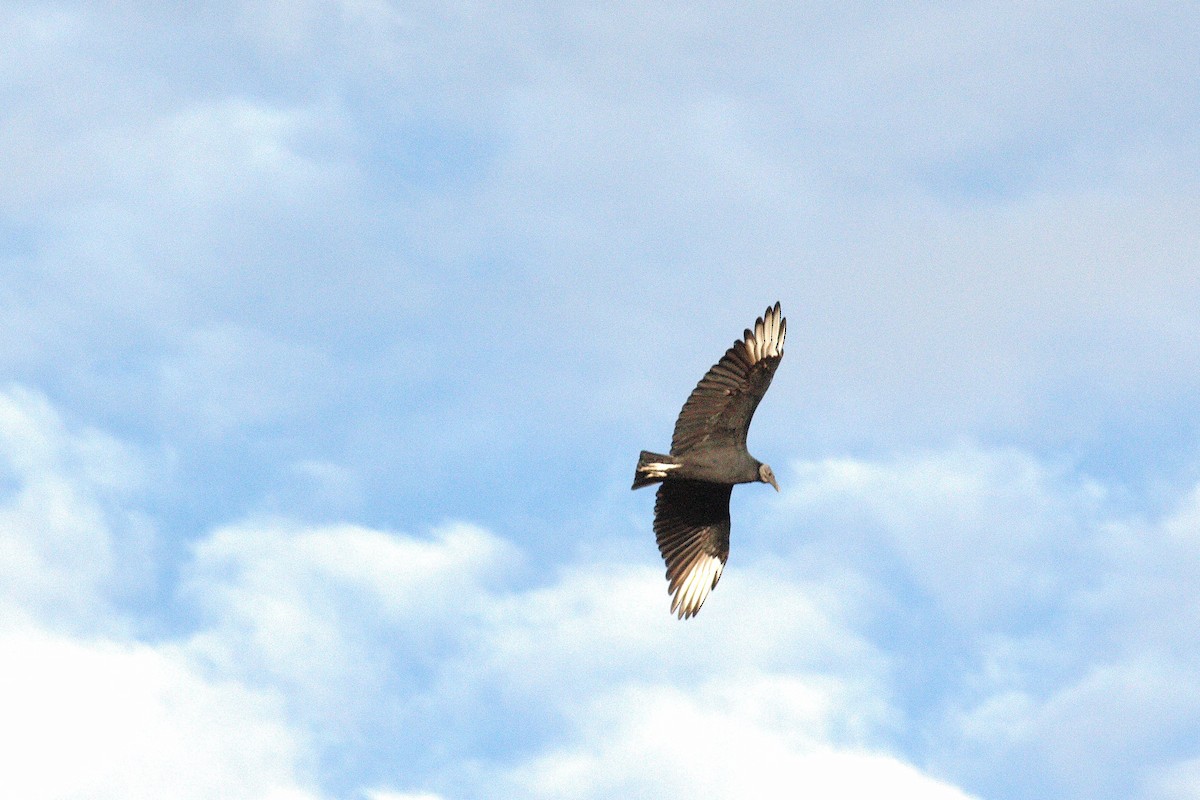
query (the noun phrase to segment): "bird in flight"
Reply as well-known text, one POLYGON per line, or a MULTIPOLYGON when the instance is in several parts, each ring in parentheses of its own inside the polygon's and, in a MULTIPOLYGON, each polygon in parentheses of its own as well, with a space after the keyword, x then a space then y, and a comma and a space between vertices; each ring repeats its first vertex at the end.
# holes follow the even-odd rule
POLYGON ((658 547, 665 561, 672 611, 681 619, 694 617, 718 581, 728 557, 730 529, 729 501, 733 484, 763 482, 779 488, 771 468, 748 454, 746 445, 747 433, 753 414, 769 386, 783 354, 786 322, 776 301, 698 382, 676 420, 669 456, 642 450, 637 464, 632 489, 661 482, 656 498, 654 526, 658 547))

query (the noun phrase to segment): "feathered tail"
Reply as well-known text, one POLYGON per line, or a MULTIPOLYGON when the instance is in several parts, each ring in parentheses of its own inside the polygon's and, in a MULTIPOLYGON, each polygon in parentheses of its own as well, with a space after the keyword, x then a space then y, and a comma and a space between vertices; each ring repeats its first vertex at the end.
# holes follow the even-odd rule
POLYGON ((666 477, 669 472, 681 466, 673 456, 660 454, 647 451, 641 451, 634 478, 632 489, 636 489, 660 482, 666 477))

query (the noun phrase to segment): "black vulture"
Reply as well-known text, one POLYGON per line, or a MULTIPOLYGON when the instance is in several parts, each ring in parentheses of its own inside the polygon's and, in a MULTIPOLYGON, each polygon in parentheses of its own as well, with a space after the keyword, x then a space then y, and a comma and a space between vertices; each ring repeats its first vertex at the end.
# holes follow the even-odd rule
POLYGON ((635 473, 632 489, 662 482, 656 496, 654 528, 658 546, 667 566, 668 592, 673 595, 671 610, 682 620, 695 615, 719 580, 728 555, 730 530, 729 501, 733 484, 763 481, 780 490, 770 467, 749 455, 746 445, 747 433, 754 412, 767 390, 783 354, 786 324, 777 301, 735 342, 699 382, 684 405, 676 422, 669 456, 642 450, 635 473))

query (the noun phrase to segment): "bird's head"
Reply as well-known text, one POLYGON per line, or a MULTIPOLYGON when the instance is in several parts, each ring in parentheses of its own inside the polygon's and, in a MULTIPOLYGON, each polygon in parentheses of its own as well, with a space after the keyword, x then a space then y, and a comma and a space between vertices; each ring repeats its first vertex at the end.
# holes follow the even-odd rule
POLYGON ((766 464, 760 464, 758 470, 759 480, 764 483, 767 483, 773 486, 777 492, 780 490, 772 470, 770 466, 766 464))

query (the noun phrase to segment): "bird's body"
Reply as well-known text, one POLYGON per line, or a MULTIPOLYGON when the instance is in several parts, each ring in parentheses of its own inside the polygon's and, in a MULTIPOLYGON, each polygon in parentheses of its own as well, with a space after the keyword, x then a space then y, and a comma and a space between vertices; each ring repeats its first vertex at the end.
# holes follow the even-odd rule
POLYGON ((639 460, 639 468, 635 475, 635 489, 658 481, 653 479, 646 480, 647 476, 662 473, 662 479, 683 480, 736 484, 760 481, 759 470, 761 464, 744 449, 731 451, 719 448, 704 448, 688 451, 685 458, 642 451, 639 460))
POLYGON ((768 388, 783 353, 786 325, 778 302, 764 313, 705 375, 688 398, 676 422, 670 455, 642 451, 635 473, 633 489, 661 482, 656 498, 654 527, 659 548, 667 566, 668 590, 673 596, 672 609, 681 619, 695 615, 719 579, 728 555, 730 525, 729 500, 733 484, 764 481, 779 489, 771 468, 751 456, 746 448, 746 436, 754 411, 768 388))

